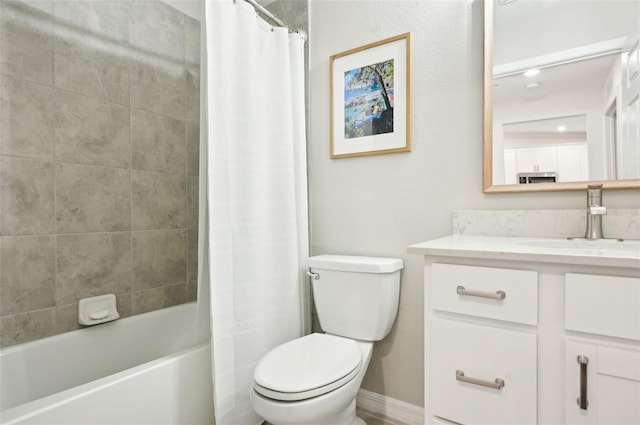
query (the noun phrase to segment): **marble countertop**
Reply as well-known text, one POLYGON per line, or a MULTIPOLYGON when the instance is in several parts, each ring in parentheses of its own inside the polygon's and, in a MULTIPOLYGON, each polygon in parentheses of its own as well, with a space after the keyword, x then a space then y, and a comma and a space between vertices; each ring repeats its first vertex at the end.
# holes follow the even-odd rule
POLYGON ((572 264, 580 264, 596 266, 640 268, 640 241, 635 240, 620 242, 613 240, 588 241, 584 240, 569 240, 561 238, 539 238, 517 237, 462 235, 453 235, 413 245, 408 247, 408 253, 434 256, 457 257, 464 257, 482 259, 521 261, 572 264))

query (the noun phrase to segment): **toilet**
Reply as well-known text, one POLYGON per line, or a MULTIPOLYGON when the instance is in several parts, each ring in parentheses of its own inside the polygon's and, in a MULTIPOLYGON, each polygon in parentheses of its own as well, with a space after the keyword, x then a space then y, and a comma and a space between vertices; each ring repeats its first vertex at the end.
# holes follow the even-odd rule
POLYGON ((326 333, 315 333, 290 341, 272 349, 258 363, 254 372, 253 386, 250 395, 251 405, 260 416, 273 425, 365 425, 364 421, 355 415, 355 400, 372 355, 373 343, 386 337, 390 331, 396 317, 399 297, 400 275, 403 264, 401 259, 391 258, 333 255, 320 255, 309 258, 309 265, 316 311, 322 328, 326 333))

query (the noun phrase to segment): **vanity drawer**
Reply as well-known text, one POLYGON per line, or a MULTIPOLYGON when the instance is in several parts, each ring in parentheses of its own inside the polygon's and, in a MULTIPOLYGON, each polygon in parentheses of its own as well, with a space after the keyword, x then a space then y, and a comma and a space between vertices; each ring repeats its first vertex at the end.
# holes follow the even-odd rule
POLYGON ((536 334, 476 325, 434 318, 431 327, 432 335, 430 351, 432 360, 430 365, 431 385, 430 389, 433 415, 461 424, 535 424, 537 419, 536 354, 536 334), (498 379, 503 380, 504 385, 500 388, 491 388, 480 384, 495 384, 498 379), (465 378, 483 380, 480 382, 464 382, 465 378))
POLYGON ((566 273, 565 278, 565 328, 569 330, 629 339, 640 341, 640 278, 566 273))
POLYGON ((538 274, 534 271, 480 267, 435 263, 432 267, 432 307, 437 310, 452 312, 531 325, 537 325, 538 274), (490 296, 495 298, 485 298, 490 296))

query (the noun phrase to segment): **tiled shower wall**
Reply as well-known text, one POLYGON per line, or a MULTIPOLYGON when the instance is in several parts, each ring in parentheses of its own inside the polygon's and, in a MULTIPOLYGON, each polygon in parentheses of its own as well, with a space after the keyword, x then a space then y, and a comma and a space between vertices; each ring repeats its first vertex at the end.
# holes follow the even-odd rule
POLYGON ((118 311, 124 317, 195 300, 197 292, 197 263, 200 23, 160 1, 68 1, 53 0, 0 1, 0 346, 11 345, 77 329, 77 301, 82 298, 110 293, 116 294, 118 311))

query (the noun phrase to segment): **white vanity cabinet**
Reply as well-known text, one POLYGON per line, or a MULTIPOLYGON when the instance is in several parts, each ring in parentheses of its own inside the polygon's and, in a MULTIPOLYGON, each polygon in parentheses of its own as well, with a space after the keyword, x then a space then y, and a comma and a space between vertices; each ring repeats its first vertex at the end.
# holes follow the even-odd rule
POLYGON ((425 256, 425 423, 490 424, 640 424, 640 253, 627 254, 586 251, 579 253, 560 250, 544 249, 539 245, 526 246, 523 239, 457 235, 409 247, 409 252, 425 256))
POLYGON ((536 424, 536 405, 537 338, 533 327, 537 324, 538 275, 535 271, 474 266, 436 262, 429 266, 430 282, 424 291, 430 291, 432 314, 428 324, 430 340, 429 361, 431 392, 430 402, 433 416, 456 423, 501 424, 536 424))
POLYGON ((565 278, 565 328, 569 334, 567 338, 565 360, 566 386, 566 422, 577 424, 640 424, 640 353, 637 349, 640 341, 640 279, 631 277, 619 277, 599 275, 566 273, 565 278))
POLYGON ((614 346, 597 341, 579 340, 567 340, 565 359, 566 387, 566 424, 596 424, 635 425, 640 424, 640 353, 623 345, 614 346))

